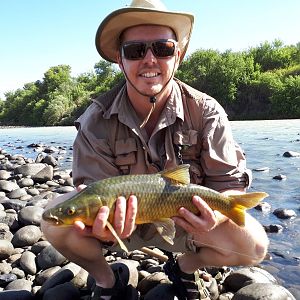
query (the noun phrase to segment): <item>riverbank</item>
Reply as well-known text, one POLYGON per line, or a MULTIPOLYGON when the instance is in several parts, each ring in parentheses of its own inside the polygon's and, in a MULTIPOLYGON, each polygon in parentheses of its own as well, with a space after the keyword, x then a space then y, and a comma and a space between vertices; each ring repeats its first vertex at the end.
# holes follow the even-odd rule
MULTIPOLYGON (((61 168, 59 161, 51 151, 55 151, 55 147, 51 145, 40 145, 32 142, 31 147, 42 147, 34 158, 28 158, 22 155, 13 155, 1 149, 0 154, 0 271, 0 299, 74 299, 85 299, 86 295, 91 293, 92 280, 84 269, 69 261, 54 249, 45 239, 40 229, 41 216, 44 208, 51 199, 74 189, 70 169, 61 168)), ((268 294, 267 299, 297 299, 298 294, 293 297, 288 290, 278 283, 277 279, 260 266, 249 268, 208 268, 202 273, 203 281, 210 292, 211 299, 235 300, 240 299, 259 299, 264 295, 268 294), (274 294, 278 298, 272 298, 274 294)), ((130 284, 140 292, 141 298, 147 300, 156 299, 174 299, 174 292, 170 282, 163 269, 164 260, 138 250, 128 254, 105 251, 104 255, 113 268, 119 268, 127 275, 130 284)), ((154 250, 162 254, 159 249, 154 250)))

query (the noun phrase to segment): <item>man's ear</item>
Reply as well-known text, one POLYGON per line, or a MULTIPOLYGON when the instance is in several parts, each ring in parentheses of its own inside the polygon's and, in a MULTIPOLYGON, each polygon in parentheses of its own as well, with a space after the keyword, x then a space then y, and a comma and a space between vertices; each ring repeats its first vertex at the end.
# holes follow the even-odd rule
POLYGON ((119 66, 119 67, 121 70, 122 72, 123 70, 123 66, 121 57, 120 52, 118 52, 117 57, 117 62, 119 66))

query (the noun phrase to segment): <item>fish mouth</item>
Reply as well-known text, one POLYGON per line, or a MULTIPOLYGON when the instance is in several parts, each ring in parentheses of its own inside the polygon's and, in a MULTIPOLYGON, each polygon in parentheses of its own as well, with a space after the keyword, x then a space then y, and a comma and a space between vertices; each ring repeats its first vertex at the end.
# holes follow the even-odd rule
POLYGON ((62 225, 64 224, 62 220, 60 220, 57 216, 53 215, 52 215, 51 211, 45 211, 42 215, 43 220, 45 220, 47 222, 52 224, 53 225, 62 225))

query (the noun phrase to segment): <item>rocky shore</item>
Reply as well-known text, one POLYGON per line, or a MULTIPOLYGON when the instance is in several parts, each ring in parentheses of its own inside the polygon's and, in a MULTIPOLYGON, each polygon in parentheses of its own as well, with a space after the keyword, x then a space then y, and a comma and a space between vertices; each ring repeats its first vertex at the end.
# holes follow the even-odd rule
MULTIPOLYGON (((85 270, 69 261, 54 248, 44 237, 40 229, 41 216, 49 200, 74 189, 70 170, 62 170, 59 166, 59 162, 53 154, 54 148, 43 146, 42 152, 37 155, 36 159, 30 159, 20 155, 11 155, 0 148, 0 300, 54 299, 59 300, 73 300, 88 299, 93 281, 85 270)), ((210 298, 214 300, 252 300, 299 299, 299 294, 293 295, 285 288, 268 272, 260 267, 234 268, 208 268, 203 271, 203 279, 210 293, 210 298)), ((124 279, 139 291, 141 298, 147 300, 174 299, 174 294, 171 283, 163 270, 164 260, 139 250, 127 254, 105 250, 106 260, 111 264, 112 268, 118 268, 124 279)), ((158 253, 165 255, 158 249, 151 249, 158 253)), ((42 147, 33 144, 29 147, 42 147)))

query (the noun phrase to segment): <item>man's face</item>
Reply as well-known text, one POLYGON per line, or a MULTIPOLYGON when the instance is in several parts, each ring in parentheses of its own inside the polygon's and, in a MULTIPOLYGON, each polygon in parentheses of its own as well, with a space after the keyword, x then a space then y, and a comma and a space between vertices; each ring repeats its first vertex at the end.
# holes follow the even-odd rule
MULTIPOLYGON (((180 57, 180 51, 177 46, 174 56, 163 58, 157 58, 152 52, 150 48, 147 51, 144 58, 136 60, 125 59, 125 57, 119 58, 119 66, 124 71, 131 82, 140 92, 150 96, 156 94, 161 91, 172 75, 174 68, 177 69, 180 57)), ((125 31, 122 36, 122 44, 131 41, 149 41, 167 39, 175 39, 174 33, 170 28, 162 26, 142 25, 130 28, 125 31)), ((132 88, 129 85, 128 88, 132 88)))

